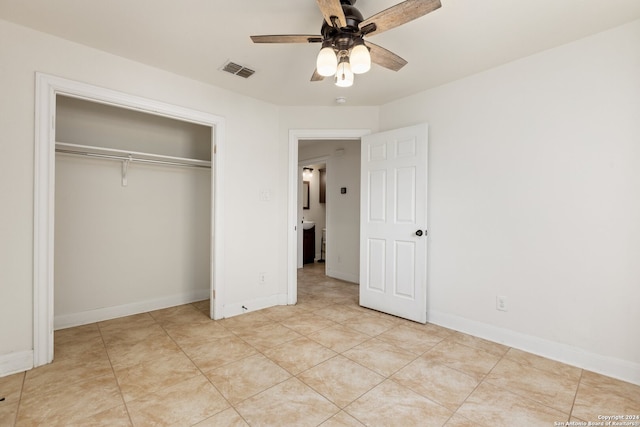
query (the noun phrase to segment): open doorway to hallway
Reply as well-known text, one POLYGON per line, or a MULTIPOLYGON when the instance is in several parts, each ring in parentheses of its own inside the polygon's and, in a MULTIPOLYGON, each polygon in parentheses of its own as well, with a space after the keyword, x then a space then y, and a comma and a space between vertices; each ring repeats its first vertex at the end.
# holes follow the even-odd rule
POLYGON ((298 222, 301 226, 298 235, 298 268, 308 268, 312 267, 316 270, 324 268, 324 272, 327 276, 355 283, 359 283, 360 189, 360 138, 356 139, 341 139, 323 140, 303 139, 298 142, 298 164, 300 169, 298 187, 298 222))

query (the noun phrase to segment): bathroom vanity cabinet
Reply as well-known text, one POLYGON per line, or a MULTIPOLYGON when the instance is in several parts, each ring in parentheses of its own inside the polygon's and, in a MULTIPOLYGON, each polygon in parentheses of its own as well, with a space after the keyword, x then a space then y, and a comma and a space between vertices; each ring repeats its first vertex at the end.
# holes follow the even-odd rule
POLYGON ((303 230, 303 264, 314 263, 315 253, 315 226, 311 227, 311 228, 303 230))

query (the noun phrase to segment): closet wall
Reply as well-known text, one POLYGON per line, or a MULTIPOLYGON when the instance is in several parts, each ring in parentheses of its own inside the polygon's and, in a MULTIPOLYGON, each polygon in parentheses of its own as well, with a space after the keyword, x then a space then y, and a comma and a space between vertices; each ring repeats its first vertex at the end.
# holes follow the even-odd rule
MULTIPOLYGON (((210 278, 211 198, 211 169, 163 165, 132 163, 128 166, 126 187, 122 181, 122 161, 73 156, 56 153, 54 308, 56 329, 116 316, 208 298, 210 278)), ((89 145, 211 161, 211 128, 77 99, 57 96, 56 142, 89 145)))

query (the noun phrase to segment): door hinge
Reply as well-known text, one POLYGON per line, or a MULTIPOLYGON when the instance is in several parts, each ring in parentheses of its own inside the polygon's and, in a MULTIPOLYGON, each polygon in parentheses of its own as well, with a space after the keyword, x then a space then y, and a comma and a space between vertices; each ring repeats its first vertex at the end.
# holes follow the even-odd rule
POLYGON ((211 298, 215 300, 216 296, 216 290, 213 290, 212 295, 213 298, 211 298))

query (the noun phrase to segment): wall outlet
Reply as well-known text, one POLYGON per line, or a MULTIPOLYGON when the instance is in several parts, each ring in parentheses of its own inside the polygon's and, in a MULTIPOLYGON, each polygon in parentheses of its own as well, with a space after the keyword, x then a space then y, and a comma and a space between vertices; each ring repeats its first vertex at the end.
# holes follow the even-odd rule
POLYGON ((258 276, 258 283, 262 285, 267 283, 267 273, 265 272, 260 272, 258 276))
POLYGON ((507 297, 505 296, 497 296, 496 299, 496 309, 500 311, 504 311, 504 312, 508 311, 507 306, 507 297))

